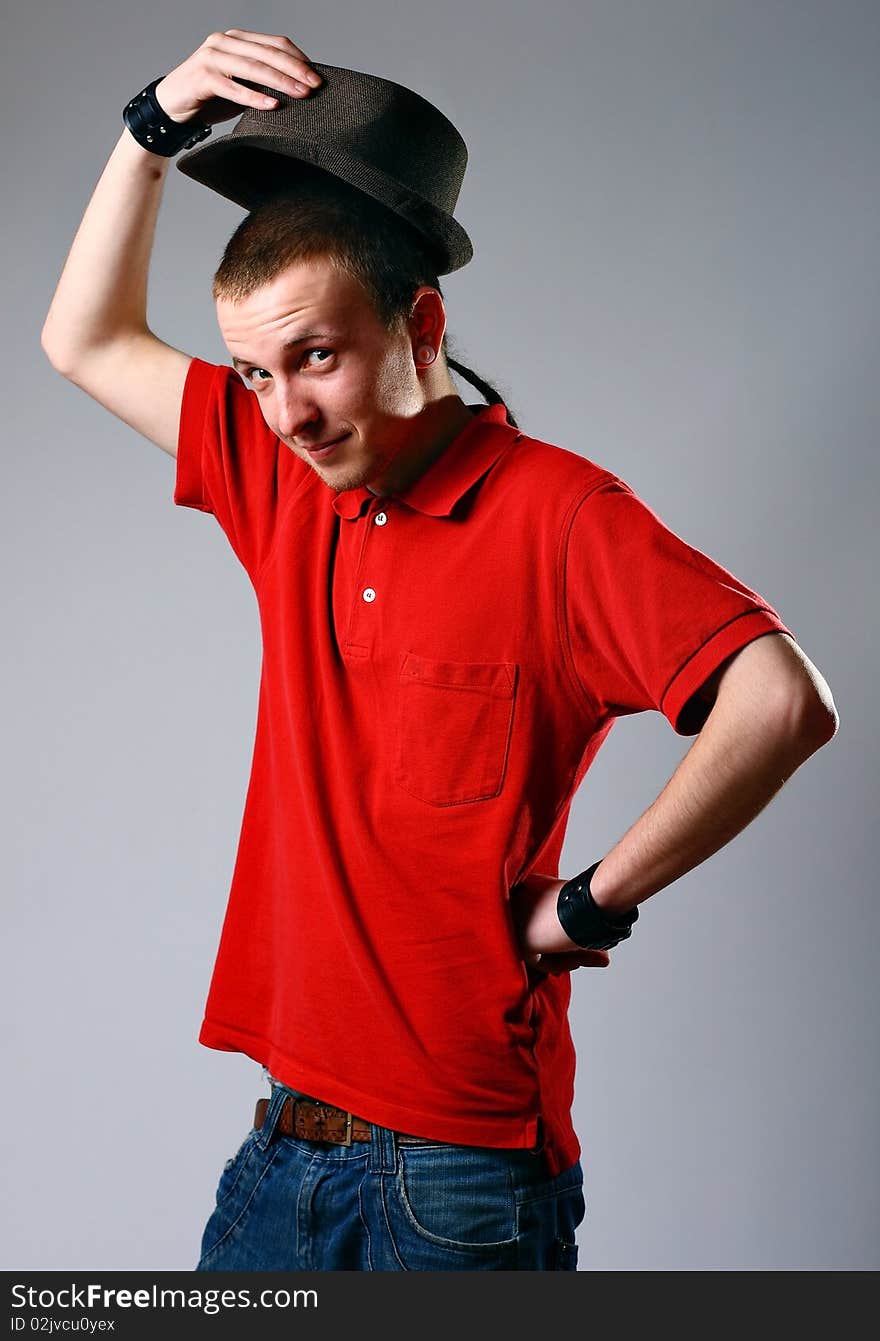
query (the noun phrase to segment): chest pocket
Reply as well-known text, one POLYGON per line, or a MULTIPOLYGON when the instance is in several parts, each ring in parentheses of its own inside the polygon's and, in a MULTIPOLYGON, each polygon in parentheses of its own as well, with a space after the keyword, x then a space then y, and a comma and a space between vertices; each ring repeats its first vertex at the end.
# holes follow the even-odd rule
POLYGON ((501 793, 508 760, 517 682, 517 662, 463 662, 434 659, 408 652, 404 656, 399 675, 396 713, 395 782, 418 799, 437 806, 461 804, 490 798, 501 793))

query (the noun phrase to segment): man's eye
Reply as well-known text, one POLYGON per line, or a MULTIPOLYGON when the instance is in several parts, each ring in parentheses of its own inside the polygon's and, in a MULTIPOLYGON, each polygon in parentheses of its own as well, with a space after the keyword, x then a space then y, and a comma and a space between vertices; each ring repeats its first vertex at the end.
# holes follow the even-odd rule
MULTIPOLYGON (((263 379, 254 377, 255 373, 265 373, 267 378, 271 376, 266 369, 253 367, 245 369, 241 375, 248 381, 256 380, 258 384, 262 384, 263 379)), ((333 355, 334 351, 330 349, 316 347, 306 351, 303 355, 303 361, 308 359, 313 355, 325 355, 329 357, 333 355)), ((321 366, 327 359, 321 359, 318 364, 312 366, 321 366)))

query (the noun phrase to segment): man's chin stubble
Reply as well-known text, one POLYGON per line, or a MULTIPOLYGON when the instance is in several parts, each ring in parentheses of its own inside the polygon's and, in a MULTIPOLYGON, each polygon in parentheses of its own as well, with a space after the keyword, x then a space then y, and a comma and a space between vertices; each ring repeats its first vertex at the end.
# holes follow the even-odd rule
MULTIPOLYGON (((337 493, 361 487, 374 485, 382 464, 381 460, 374 461, 372 469, 365 469, 363 464, 349 464, 327 462, 326 466, 311 459, 309 455, 291 447, 291 451, 314 471, 322 481, 337 493)), ((372 492, 379 493, 375 487, 372 492)))
POLYGON ((373 476, 360 471, 347 471, 340 469, 330 469, 322 470, 315 462, 309 462, 312 468, 322 481, 335 492, 339 493, 368 485, 373 476))

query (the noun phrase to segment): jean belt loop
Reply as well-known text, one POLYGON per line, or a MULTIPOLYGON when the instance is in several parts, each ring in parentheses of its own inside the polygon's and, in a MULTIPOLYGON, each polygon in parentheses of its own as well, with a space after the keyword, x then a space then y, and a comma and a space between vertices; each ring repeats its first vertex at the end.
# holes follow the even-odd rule
POLYGON ((397 1166, 397 1144, 395 1131, 375 1123, 371 1123, 371 1139, 369 1143, 368 1167, 371 1173, 393 1173, 397 1166))
POLYGON ((264 1123, 258 1131, 255 1138, 262 1149, 266 1149, 272 1140, 279 1116, 285 1100, 290 1097, 290 1091, 280 1084, 273 1084, 264 1123))

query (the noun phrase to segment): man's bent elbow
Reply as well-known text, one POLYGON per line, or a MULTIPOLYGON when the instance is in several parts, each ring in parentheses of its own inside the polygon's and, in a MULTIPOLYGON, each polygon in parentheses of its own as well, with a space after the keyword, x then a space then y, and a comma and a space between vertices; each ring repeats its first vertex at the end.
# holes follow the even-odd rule
POLYGON ((51 339, 47 337, 46 329, 44 326, 40 341, 41 348, 53 369, 65 378, 70 378, 71 361, 69 357, 65 357, 59 348, 54 345, 51 339))
POLYGON ((832 739, 839 729, 840 718, 827 683, 820 676, 820 682, 792 696, 794 701, 788 703, 785 718, 789 729, 799 743, 804 760, 832 739))
POLYGON ((777 691, 768 696, 775 705, 775 715, 782 731, 801 743, 807 757, 832 739, 839 728, 840 720, 829 685, 822 674, 797 645, 791 644, 798 659, 787 669, 787 673, 777 677, 774 682, 777 691))
POLYGON ((829 694, 827 701, 823 699, 815 707, 812 715, 813 719, 811 728, 815 733, 818 741, 817 748, 829 742, 837 733, 840 723, 840 719, 835 705, 829 694))

